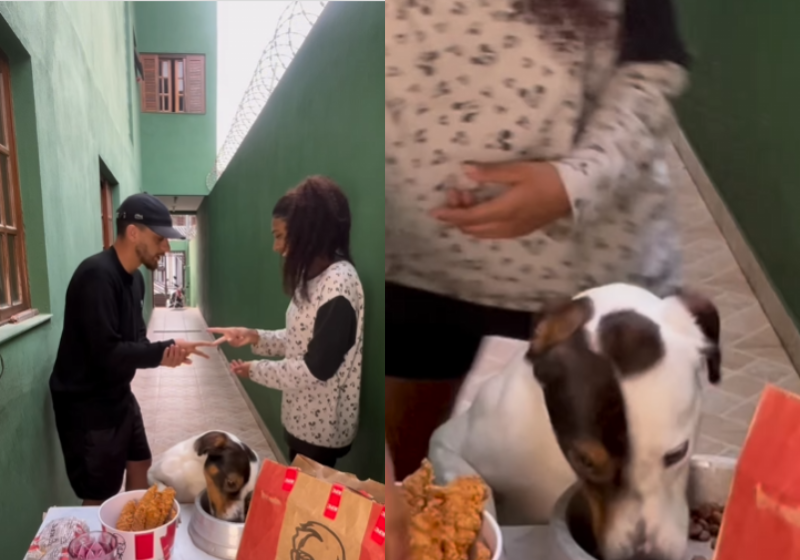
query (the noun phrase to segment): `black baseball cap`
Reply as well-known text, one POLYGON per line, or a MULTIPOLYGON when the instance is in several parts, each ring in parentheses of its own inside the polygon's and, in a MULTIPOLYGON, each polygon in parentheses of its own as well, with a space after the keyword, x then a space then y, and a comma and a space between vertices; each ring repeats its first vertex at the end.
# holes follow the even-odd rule
POLYGON ((148 228, 158 235, 168 239, 186 239, 183 235, 173 227, 172 217, 168 209, 158 198, 146 193, 137 193, 126 198, 117 210, 117 220, 141 225, 148 228))

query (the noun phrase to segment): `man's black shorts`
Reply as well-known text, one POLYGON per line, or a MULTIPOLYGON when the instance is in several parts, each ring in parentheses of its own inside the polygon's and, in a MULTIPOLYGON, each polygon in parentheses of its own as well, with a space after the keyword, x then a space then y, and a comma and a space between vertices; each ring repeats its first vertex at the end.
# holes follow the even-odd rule
POLYGON ((121 489, 127 462, 145 461, 151 459, 152 455, 148 444, 140 408, 135 399, 131 397, 127 410, 121 417, 117 425, 109 428, 95 429, 77 426, 62 414, 56 414, 56 423, 65 461, 68 478, 75 493, 82 500, 103 501, 117 494, 121 489))

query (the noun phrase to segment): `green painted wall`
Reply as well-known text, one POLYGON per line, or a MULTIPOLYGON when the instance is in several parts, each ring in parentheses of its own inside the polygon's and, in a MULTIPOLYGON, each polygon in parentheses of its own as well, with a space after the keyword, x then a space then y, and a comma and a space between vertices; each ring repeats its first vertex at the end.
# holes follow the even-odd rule
MULTIPOLYGON (((242 325, 272 329, 282 328, 288 299, 281 293, 279 259, 271 253, 270 213, 275 201, 288 189, 312 173, 331 176, 347 191, 354 215, 353 240, 354 257, 366 291, 366 343, 361 430, 353 451, 341 464, 340 468, 382 480, 384 471, 384 254, 385 212, 382 115, 384 100, 383 60, 380 47, 384 38, 384 3, 329 3, 246 139, 199 212, 199 264, 201 272, 200 307, 211 326, 242 325)), ((248 392, 272 432, 280 437, 279 393, 245 381, 248 392)), ((228 357, 245 357, 248 352, 230 352, 228 357)))
MULTIPOLYGON (((10 59, 27 249, 34 307, 52 314, 52 320, 0 345, 5 370, 0 380, 0 557, 22 558, 48 506, 77 503, 65 477, 60 447, 54 429, 47 383, 55 357, 63 319, 64 297, 68 281, 80 261, 101 248, 99 161, 101 157, 119 183, 119 194, 123 197, 139 190, 138 119, 131 116, 130 108, 138 104, 130 45, 126 44, 126 23, 132 20, 128 3, 0 2, 0 47, 10 59)), ((0 338, 5 337, 11 327, 0 327, 0 338)))
POLYGON ((198 306, 199 298, 199 288, 200 284, 198 263, 199 259, 199 241, 196 237, 188 243, 187 262, 187 271, 188 285, 186 290, 188 305, 194 307, 198 306))
POLYGON ((206 177, 213 167, 216 154, 217 11, 215 2, 134 2, 137 47, 140 53, 170 54, 204 54, 206 58, 206 115, 141 113, 142 161, 142 182, 144 190, 155 195, 207 195, 206 177))
POLYGON ((184 292, 185 304, 187 307, 194 306, 193 299, 191 296, 192 282, 192 278, 190 277, 191 269, 190 242, 185 240, 176 240, 174 241, 170 241, 170 247, 172 252, 183 252, 185 260, 185 281, 184 292))
POLYGON ((763 4, 717 0, 679 0, 683 30, 695 58, 691 89, 678 106, 682 126, 724 200, 798 326, 800 314, 800 293, 796 281, 800 268, 800 160, 797 153, 800 148, 800 75, 797 70, 796 53, 800 46, 795 24, 800 18, 800 2, 772 2, 767 10, 763 4))

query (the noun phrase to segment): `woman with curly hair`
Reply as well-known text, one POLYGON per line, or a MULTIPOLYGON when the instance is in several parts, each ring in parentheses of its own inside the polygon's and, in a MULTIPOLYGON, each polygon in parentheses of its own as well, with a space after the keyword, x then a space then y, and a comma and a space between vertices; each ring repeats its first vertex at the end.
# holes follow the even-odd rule
POLYGON ((446 420, 483 337, 494 335, 527 340, 542 303, 554 297, 571 297, 584 289, 614 282, 631 282, 665 296, 680 283, 680 252, 673 206, 675 195, 664 167, 671 99, 683 92, 687 62, 671 0, 387 0, 385 25, 386 231, 386 329, 392 336, 386 363, 386 430, 400 479, 418 468, 433 431, 446 420))
POLYGON ((348 453, 358 428, 363 338, 364 294, 350 251, 351 214, 346 196, 332 180, 324 177, 311 177, 282 197, 275 206, 272 214, 273 250, 283 257, 282 269, 284 289, 292 298, 286 314, 286 327, 280 330, 261 330, 238 327, 208 329, 213 333, 222 335, 215 344, 227 343, 234 347, 251 345, 253 353, 264 357, 281 359, 243 362, 235 359, 230 369, 237 375, 282 392, 282 420, 291 462, 298 453, 332 468, 337 460, 348 453))

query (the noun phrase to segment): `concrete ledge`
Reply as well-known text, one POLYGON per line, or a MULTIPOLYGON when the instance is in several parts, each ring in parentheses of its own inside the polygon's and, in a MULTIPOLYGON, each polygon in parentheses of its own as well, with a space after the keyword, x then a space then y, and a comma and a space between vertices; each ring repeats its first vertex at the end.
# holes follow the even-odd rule
POLYGON ((800 372, 800 334, 782 301, 749 245, 734 218, 727 208, 681 128, 677 124, 671 128, 671 139, 687 170, 731 250, 733 255, 785 349, 796 370, 800 372))
POLYGON ((0 345, 4 344, 40 326, 50 322, 52 318, 52 314, 40 314, 16 324, 8 324, 0 327, 0 345))

